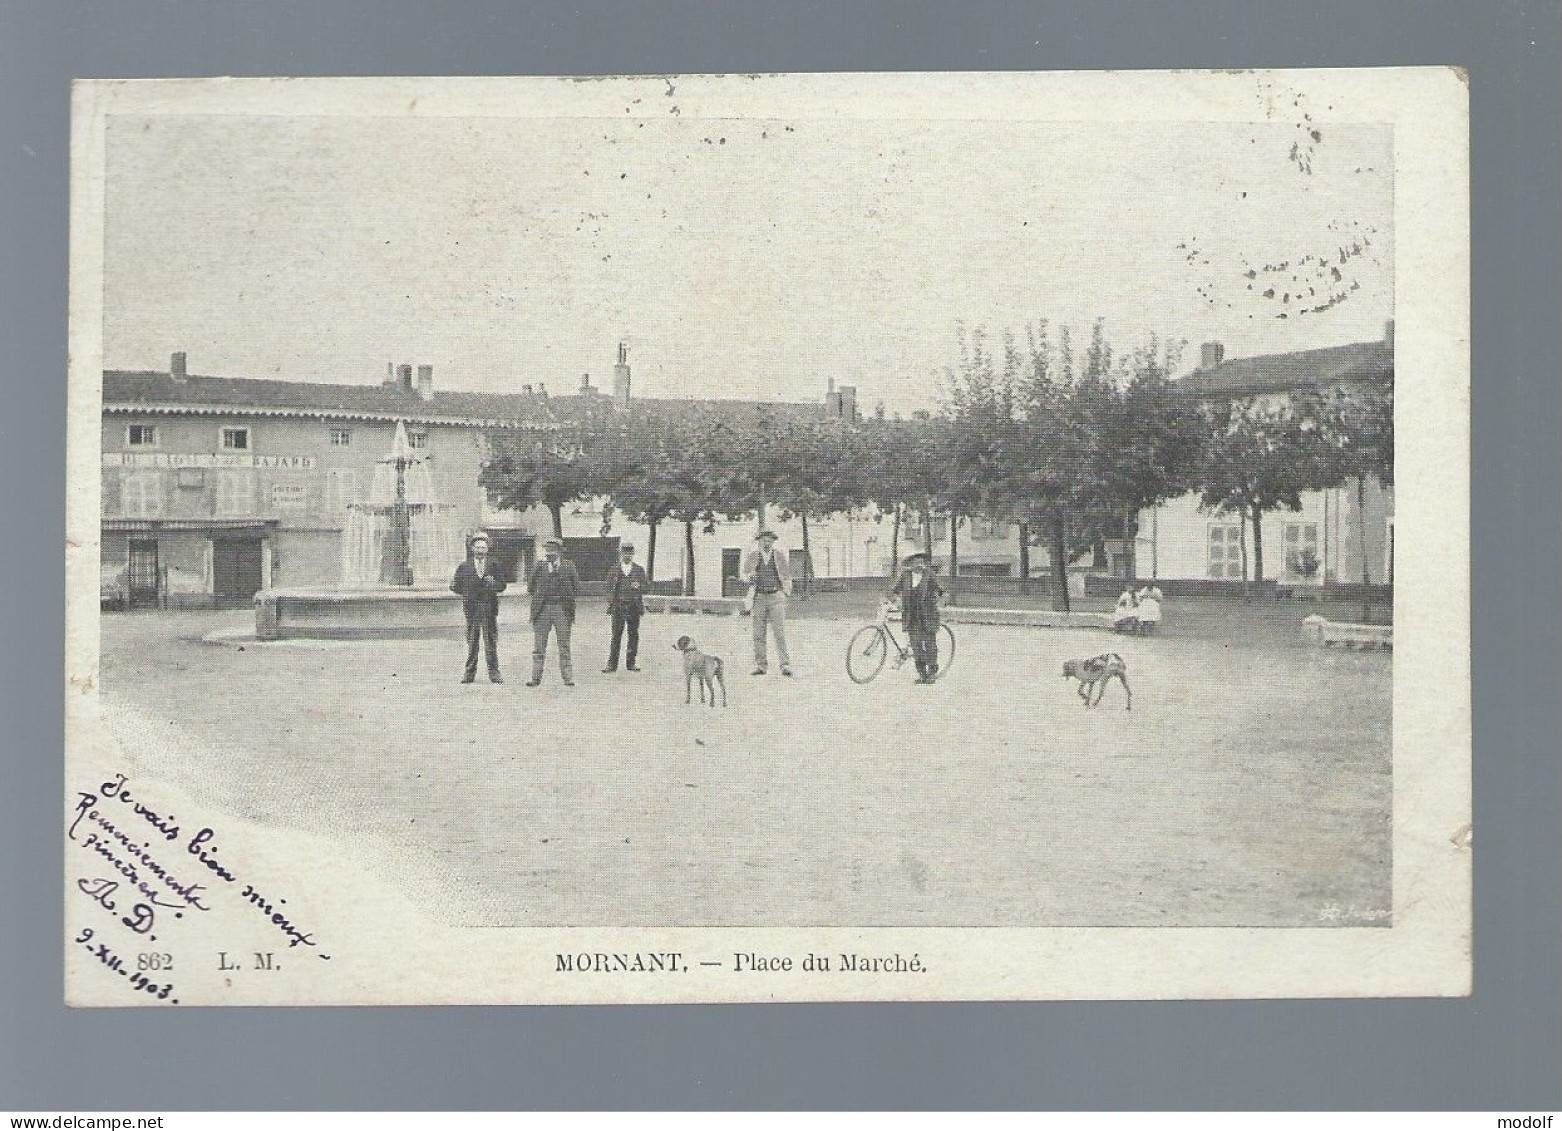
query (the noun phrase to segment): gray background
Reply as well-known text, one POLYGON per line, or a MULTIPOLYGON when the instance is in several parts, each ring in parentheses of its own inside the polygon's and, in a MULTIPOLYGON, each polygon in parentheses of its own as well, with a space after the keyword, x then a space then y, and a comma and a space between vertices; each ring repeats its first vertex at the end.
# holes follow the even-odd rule
POLYGON ((1425 3, 1351 0, 1013 3, 585 3, 106 0, 0 0, 0 342, 4 342, 0 418, 0 597, 8 641, 0 656, 0 1109, 537 1108, 709 1107, 1080 1108, 1557 1108, 1562 1087, 1562 992, 1556 619, 1533 616, 1537 601, 1554 604, 1558 495, 1558 2, 1425 3), (1474 221, 1474 566, 1476 996, 1456 1001, 67 1012, 61 1002, 62 587, 68 84, 76 76, 477 74, 1463 64, 1471 69, 1474 221))

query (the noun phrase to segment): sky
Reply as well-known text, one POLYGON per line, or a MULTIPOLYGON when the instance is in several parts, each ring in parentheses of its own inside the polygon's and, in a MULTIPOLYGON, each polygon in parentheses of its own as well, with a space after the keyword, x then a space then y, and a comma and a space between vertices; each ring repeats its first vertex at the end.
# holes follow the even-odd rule
POLYGON ((860 406, 908 410, 933 404, 960 325, 1018 332, 1041 317, 1085 335, 1098 316, 1118 349, 1175 340, 1224 343, 1228 358, 1380 338, 1392 313, 1392 133, 1385 127, 1283 123, 1150 125, 944 121, 116 116, 108 124, 106 182, 104 366, 166 370, 171 351, 186 350, 191 373, 350 383, 380 381, 388 363, 433 364, 436 388, 506 392, 542 382, 554 393, 574 391, 584 374, 608 387, 618 341, 627 343, 637 395, 818 400, 829 378, 858 387, 860 406))

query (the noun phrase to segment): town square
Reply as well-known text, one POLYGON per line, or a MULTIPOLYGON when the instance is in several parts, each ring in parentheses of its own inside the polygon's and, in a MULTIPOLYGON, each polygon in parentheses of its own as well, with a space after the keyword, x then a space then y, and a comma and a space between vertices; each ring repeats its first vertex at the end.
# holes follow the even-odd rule
POLYGON ((116 117, 108 120, 99 552, 102 717, 134 773, 171 782, 217 812, 330 840, 441 923, 467 927, 1391 927, 1396 344, 1391 130, 1366 123, 1316 124, 1325 107, 1259 82, 1253 101, 1286 114, 1236 123, 853 122, 764 116, 718 124, 624 104, 622 119, 116 117), (977 156, 1002 148, 1033 154, 1032 162, 990 169, 977 156), (408 163, 438 176, 377 178, 408 163))

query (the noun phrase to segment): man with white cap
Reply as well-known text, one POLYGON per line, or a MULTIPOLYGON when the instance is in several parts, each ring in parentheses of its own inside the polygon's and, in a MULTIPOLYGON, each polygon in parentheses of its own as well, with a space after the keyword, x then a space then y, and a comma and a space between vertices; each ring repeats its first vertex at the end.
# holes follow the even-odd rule
POLYGON ((530 578, 530 614, 534 632, 534 648, 532 658, 532 674, 527 686, 535 687, 540 684, 545 662, 549 632, 557 636, 562 683, 568 687, 574 686, 570 637, 576 611, 576 601, 579 591, 579 576, 573 563, 561 560, 562 542, 555 537, 544 541, 545 560, 537 564, 530 578))
POLYGON ((488 557, 489 539, 485 532, 477 531, 468 539, 468 558, 457 567, 450 589, 462 597, 468 651, 462 683, 471 684, 475 679, 480 638, 483 645, 489 677, 493 683, 502 683, 497 652, 497 614, 498 596, 506 589, 506 582, 494 569, 488 557))
POLYGON ((777 535, 766 528, 756 535, 757 548, 749 552, 745 559, 741 576, 742 582, 752 588, 752 602, 754 669, 751 675, 764 676, 768 667, 766 627, 773 631, 782 676, 792 677, 785 634, 785 617, 792 586, 784 556, 776 551, 777 535))
POLYGON ((626 669, 638 673, 637 660, 639 641, 639 624, 644 611, 643 598, 649 584, 644 568, 634 561, 635 548, 632 543, 625 542, 620 545, 620 563, 608 573, 608 612, 611 619, 611 633, 609 657, 603 674, 617 672, 622 640, 626 627, 628 634, 626 669))

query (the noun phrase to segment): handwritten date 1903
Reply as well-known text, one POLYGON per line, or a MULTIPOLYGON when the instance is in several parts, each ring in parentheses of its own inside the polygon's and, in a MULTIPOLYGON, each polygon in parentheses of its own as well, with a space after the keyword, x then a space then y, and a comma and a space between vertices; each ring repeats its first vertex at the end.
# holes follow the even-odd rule
POLYGON ((132 972, 123 959, 105 943, 94 942, 95 932, 91 927, 83 927, 74 941, 95 957, 108 969, 126 978, 128 984, 132 989, 143 992, 161 1001, 166 1001, 175 1005, 179 1004, 178 999, 171 997, 174 983, 161 984, 150 979, 141 971, 132 972))

